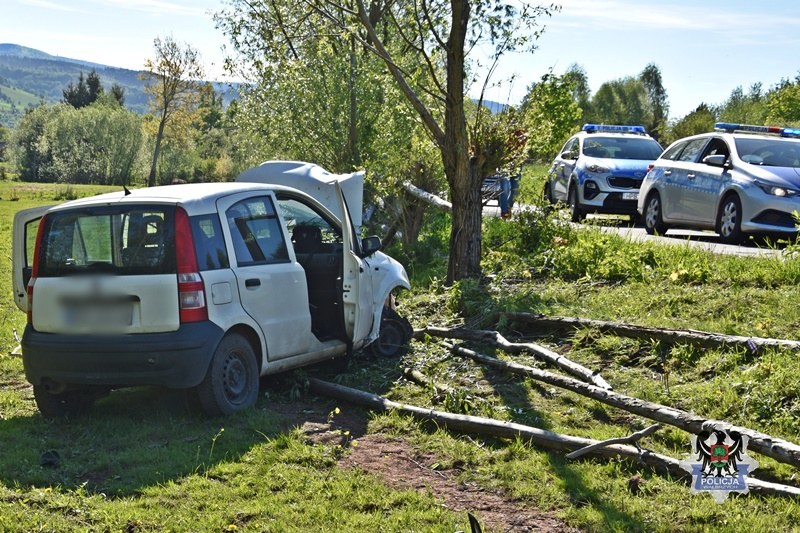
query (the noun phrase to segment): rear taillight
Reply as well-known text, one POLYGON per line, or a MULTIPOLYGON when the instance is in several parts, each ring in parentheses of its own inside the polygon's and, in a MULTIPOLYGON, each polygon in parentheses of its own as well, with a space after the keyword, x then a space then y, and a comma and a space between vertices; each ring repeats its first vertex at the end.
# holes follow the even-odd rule
POLYGON ((27 323, 33 325, 33 317, 32 313, 33 303, 34 286, 39 273, 40 253, 45 224, 46 216, 43 216, 40 221, 38 226, 35 244, 33 262, 31 266, 31 277, 26 287, 27 299, 27 323))
POLYGON ((203 281, 198 269, 193 238, 188 215, 183 208, 177 208, 175 212, 175 228, 179 313, 181 323, 203 321, 208 319, 208 312, 206 304, 203 281))

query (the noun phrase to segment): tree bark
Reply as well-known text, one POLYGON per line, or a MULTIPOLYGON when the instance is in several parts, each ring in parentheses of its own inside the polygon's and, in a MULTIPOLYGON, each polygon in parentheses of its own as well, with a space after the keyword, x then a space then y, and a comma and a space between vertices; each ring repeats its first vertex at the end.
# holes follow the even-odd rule
POLYGON ((160 152, 160 146, 162 141, 167 117, 163 116, 160 122, 155 141, 154 151, 151 166, 150 173, 148 179, 148 187, 152 187, 156 184, 157 164, 160 152))
POLYGON ((800 350, 800 341, 755 337, 738 336, 692 330, 680 330, 641 326, 597 320, 568 317, 548 317, 541 315, 519 312, 504 312, 501 316, 517 321, 540 325, 546 328, 578 328, 589 327, 620 336, 645 340, 657 340, 670 343, 677 343, 682 342, 708 348, 717 348, 727 346, 741 347, 751 352, 759 352, 767 348, 782 348, 800 350))
MULTIPOLYGON (((519 424, 480 417, 454 414, 392 401, 367 392, 309 377, 309 388, 311 392, 339 399, 377 411, 397 410, 422 420, 429 420, 453 430, 504 438, 523 438, 537 446, 562 452, 575 450, 599 444, 596 440, 566 435, 519 424)), ((632 459, 651 467, 657 471, 680 479, 688 478, 688 473, 681 468, 678 460, 665 455, 649 451, 642 451, 631 445, 612 444, 591 451, 592 455, 604 457, 621 456, 632 459)), ((767 493, 800 496, 800 488, 766 482, 748 476, 747 483, 751 490, 767 493)))
POLYGON ((727 431, 736 431, 749 437, 748 448, 781 462, 800 468, 800 445, 744 427, 733 425, 723 421, 707 419, 682 410, 624 395, 573 379, 523 365, 504 361, 446 343, 444 343, 453 353, 472 359, 477 362, 495 367, 561 388, 565 389, 655 421, 673 426, 693 434, 698 434, 702 431, 722 430, 727 431))
POLYGON ((451 329, 443 328, 429 327, 415 332, 415 336, 427 334, 436 337, 478 341, 491 344, 509 353, 531 353, 537 358, 560 368, 566 372, 586 382, 591 383, 601 388, 610 390, 612 387, 598 373, 575 362, 559 354, 534 343, 511 343, 497 331, 470 330, 458 328, 451 329))
POLYGON ((408 182, 404 182, 402 186, 409 194, 437 208, 448 211, 452 211, 453 207, 451 203, 433 194, 423 190, 408 182))

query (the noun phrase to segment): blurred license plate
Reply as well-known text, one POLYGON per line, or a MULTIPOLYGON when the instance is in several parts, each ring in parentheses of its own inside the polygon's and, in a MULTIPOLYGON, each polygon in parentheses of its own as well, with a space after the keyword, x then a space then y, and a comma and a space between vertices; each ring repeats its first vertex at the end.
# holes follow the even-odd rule
POLYGON ((638 192, 624 192, 626 193, 622 193, 622 199, 625 200, 638 200, 638 192))
POLYGON ((65 306, 65 323, 69 326, 80 326, 113 327, 128 326, 132 325, 133 319, 133 304, 129 301, 124 301, 120 302, 71 302, 65 306))

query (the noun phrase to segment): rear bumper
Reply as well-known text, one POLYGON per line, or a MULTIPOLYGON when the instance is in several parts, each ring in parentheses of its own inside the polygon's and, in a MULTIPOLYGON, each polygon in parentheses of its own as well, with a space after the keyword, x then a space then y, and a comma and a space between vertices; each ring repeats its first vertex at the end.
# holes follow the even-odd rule
POLYGON ((41 385, 43 380, 59 383, 116 387, 148 385, 156 385, 174 388, 186 388, 198 385, 204 378, 215 349, 224 335, 224 331, 214 323, 208 321, 182 325, 178 331, 166 333, 126 335, 72 335, 40 333, 27 326, 21 342, 25 376, 33 385, 41 385))

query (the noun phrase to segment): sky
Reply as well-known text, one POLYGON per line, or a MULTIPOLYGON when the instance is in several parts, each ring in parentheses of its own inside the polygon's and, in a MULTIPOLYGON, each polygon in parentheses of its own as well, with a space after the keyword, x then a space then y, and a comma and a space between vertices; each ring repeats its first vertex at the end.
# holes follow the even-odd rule
MULTIPOLYGON (((747 91, 753 83, 762 83, 765 90, 785 78, 792 79, 800 73, 800 0, 706 0, 560 0, 561 10, 545 21, 546 26, 535 53, 505 55, 492 78, 485 98, 504 103, 518 104, 529 85, 551 70, 560 75, 574 62, 585 69, 593 93, 605 82, 639 74, 650 62, 659 66, 669 100, 671 118, 681 118, 702 103, 721 104, 738 85, 747 91)), ((225 6, 225 0, 0 0, 0 43, 12 43, 34 48, 51 54, 113 66, 140 70, 148 57, 153 57, 153 39, 170 35, 178 42, 190 44, 199 51, 209 79, 225 79, 223 67, 227 37, 215 27, 212 14, 225 6)), ((486 62, 479 49, 474 58, 486 62)), ((477 86, 469 91, 474 97, 480 92, 477 86)))

